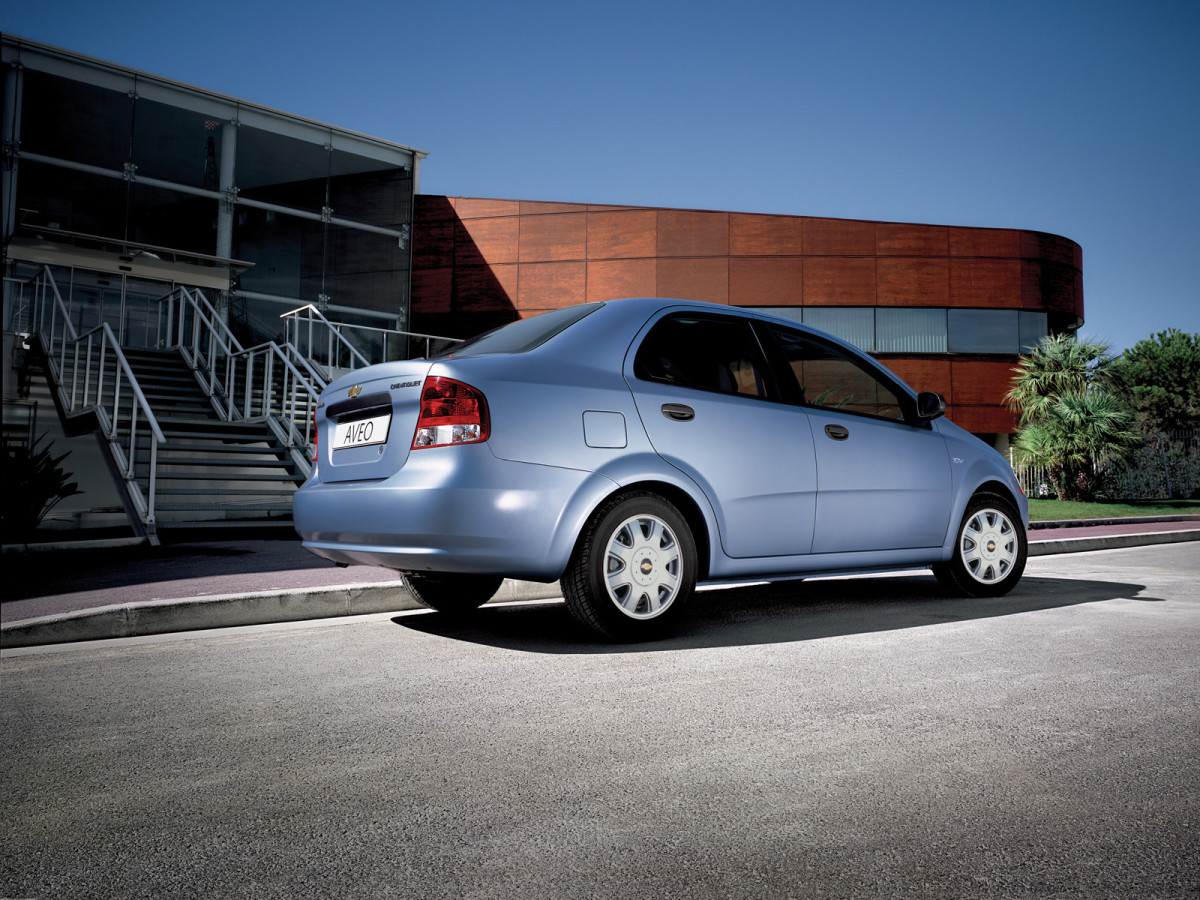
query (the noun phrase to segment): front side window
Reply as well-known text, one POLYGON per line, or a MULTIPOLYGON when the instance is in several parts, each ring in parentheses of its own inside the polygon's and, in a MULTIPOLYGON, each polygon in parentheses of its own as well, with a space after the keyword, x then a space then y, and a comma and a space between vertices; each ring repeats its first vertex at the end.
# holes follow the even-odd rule
POLYGON ((726 316, 683 314, 669 316, 654 325, 642 344, 635 359, 634 373, 637 378, 706 391, 772 400, 774 393, 755 338, 746 321, 726 316))
POLYGON ((802 402, 809 406, 892 420, 904 420, 909 403, 899 390, 886 379, 840 348, 801 332, 769 324, 768 329, 780 348, 796 380, 802 402))

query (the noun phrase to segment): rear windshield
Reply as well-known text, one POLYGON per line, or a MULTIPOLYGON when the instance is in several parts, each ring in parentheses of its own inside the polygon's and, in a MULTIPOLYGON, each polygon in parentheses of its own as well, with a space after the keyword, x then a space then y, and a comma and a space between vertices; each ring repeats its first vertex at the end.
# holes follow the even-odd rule
POLYGON ((596 302, 553 311, 511 323, 449 348, 436 357, 441 359, 502 353, 510 354, 527 352, 537 347, 598 309, 604 303, 596 302))

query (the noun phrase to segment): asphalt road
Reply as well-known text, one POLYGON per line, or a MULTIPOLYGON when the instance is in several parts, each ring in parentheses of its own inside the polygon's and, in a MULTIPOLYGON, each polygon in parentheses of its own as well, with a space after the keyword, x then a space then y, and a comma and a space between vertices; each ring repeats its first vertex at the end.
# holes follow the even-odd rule
POLYGON ((1032 559, 1023 582, 1008 598, 981 602, 943 599, 928 576, 839 580, 706 592, 697 598, 690 629, 674 640, 639 647, 598 646, 572 624, 561 603, 536 602, 483 609, 470 625, 425 612, 6 651, 0 663, 2 754, 0 796, 0 897, 781 898, 785 897, 1180 898, 1200 896, 1200 559, 1194 543, 1032 559))

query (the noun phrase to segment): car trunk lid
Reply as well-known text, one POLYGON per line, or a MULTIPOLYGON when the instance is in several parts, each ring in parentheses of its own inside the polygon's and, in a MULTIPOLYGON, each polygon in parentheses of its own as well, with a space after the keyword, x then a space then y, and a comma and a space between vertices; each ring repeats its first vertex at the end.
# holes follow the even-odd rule
POLYGON ((422 384, 433 363, 423 360, 405 362, 363 371, 360 382, 327 390, 323 398, 324 420, 320 432, 318 467, 321 480, 328 482, 383 479, 403 468, 407 460, 419 414, 422 384))

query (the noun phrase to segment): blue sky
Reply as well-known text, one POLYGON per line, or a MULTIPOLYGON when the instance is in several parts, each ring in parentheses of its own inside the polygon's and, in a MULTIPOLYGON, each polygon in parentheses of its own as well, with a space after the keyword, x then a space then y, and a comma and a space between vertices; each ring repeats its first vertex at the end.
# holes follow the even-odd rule
POLYGON ((475 2, 204 2, 192 3, 7 0, 1 30, 429 151, 421 173, 423 193, 594 203, 625 204, 1033 229, 1067 236, 1084 247, 1086 334, 1102 337, 1119 350, 1170 326, 1200 334, 1200 2, 1193 0, 989 2, 653 2, 475 2))

